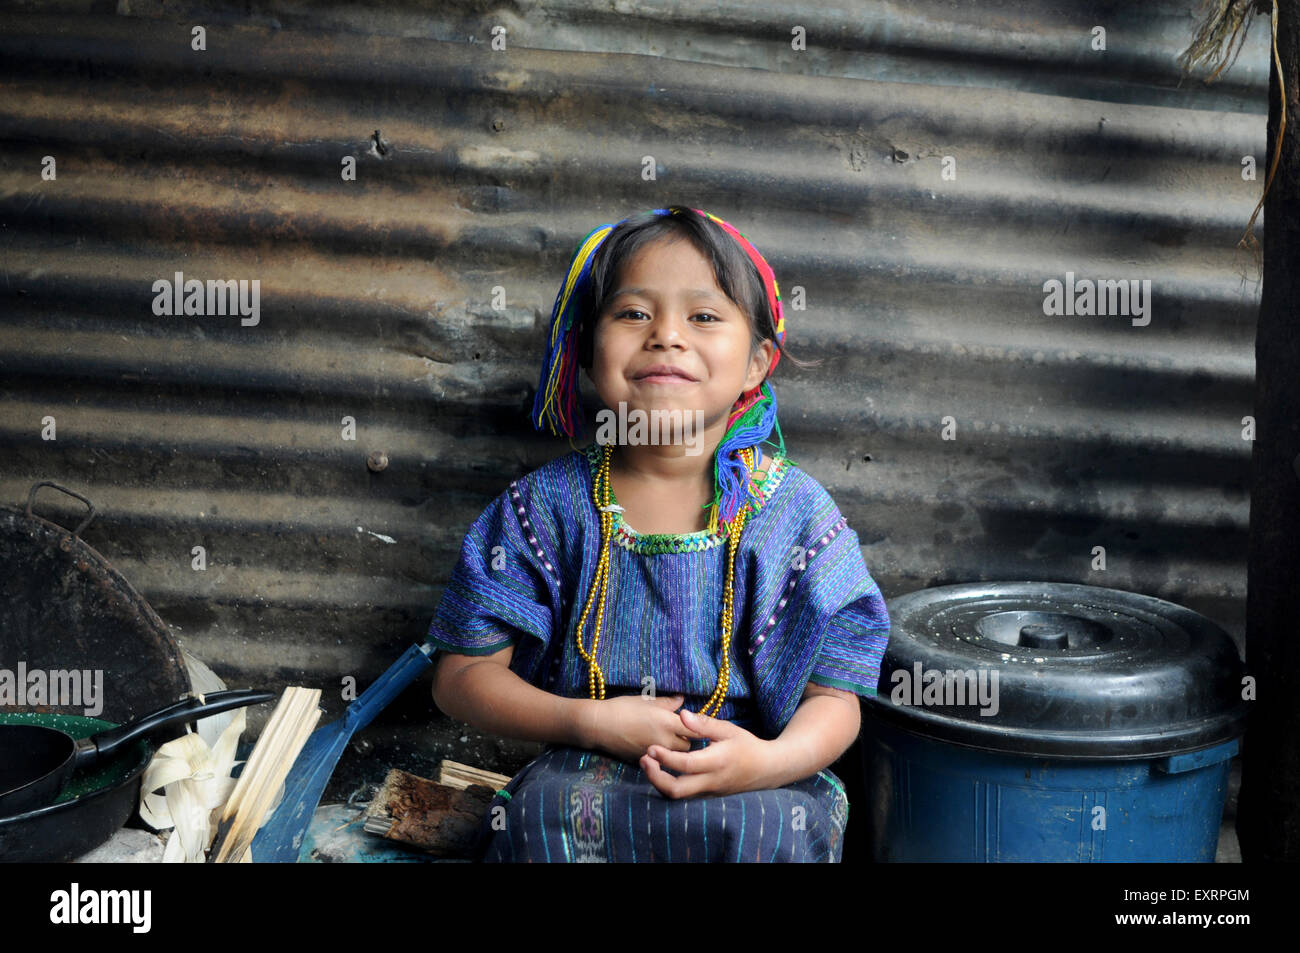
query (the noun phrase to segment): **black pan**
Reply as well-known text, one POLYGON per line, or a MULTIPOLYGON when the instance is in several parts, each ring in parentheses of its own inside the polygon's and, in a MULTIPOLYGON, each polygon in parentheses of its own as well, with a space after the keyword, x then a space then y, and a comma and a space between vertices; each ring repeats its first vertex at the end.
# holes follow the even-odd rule
POLYGON ((209 694, 202 703, 198 698, 187 699, 128 723, 79 740, 60 730, 31 724, 0 725, 0 818, 25 813, 49 805, 58 798, 67 780, 74 772, 92 769, 138 739, 151 737, 180 723, 273 699, 275 694, 254 690, 239 690, 209 694))
MULTIPOLYGON (((136 813, 140 798, 143 774, 152 760, 154 751, 148 740, 139 740, 95 770, 74 774, 54 803, 22 814, 0 818, 0 863, 59 863, 74 860, 107 841, 136 813)), ((84 737, 115 726, 104 719, 56 714, 23 712, 6 713, 0 710, 0 723, 45 724, 70 732, 76 737, 84 737)))

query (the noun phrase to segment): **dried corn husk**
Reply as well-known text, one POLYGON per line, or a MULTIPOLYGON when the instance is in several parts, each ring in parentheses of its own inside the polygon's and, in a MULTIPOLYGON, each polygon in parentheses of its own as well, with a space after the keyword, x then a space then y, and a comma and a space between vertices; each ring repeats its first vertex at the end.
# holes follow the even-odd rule
MULTIPOLYGON (((190 679, 192 694, 207 694, 226 690, 229 686, 201 660, 182 649, 182 657, 190 679)), ((242 709, 238 709, 207 716, 198 720, 196 724, 196 729, 210 748, 215 748, 221 734, 242 709)))
POLYGON ((245 709, 234 710, 234 716, 221 733, 214 747, 210 747, 201 734, 190 732, 161 746, 143 775, 140 813, 143 820, 157 829, 174 828, 164 851, 163 862, 201 863, 205 861, 205 851, 215 836, 217 817, 237 783, 232 777, 238 740, 246 725, 245 709))

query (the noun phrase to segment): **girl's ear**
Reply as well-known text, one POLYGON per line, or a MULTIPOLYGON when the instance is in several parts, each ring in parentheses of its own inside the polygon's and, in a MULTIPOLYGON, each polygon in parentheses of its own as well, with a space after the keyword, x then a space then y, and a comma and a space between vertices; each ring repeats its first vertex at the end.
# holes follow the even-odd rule
POLYGON ((775 351, 775 344, 770 339, 766 339, 753 350, 745 382, 744 391, 747 392, 764 380, 775 351))

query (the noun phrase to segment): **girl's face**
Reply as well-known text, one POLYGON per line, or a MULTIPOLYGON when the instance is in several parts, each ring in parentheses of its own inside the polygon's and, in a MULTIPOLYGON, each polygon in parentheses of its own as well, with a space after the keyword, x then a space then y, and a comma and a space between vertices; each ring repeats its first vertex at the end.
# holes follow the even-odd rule
POLYGON ((720 289, 709 260, 686 238, 660 240, 646 246, 619 268, 613 296, 598 317, 594 335, 594 354, 589 376, 605 406, 616 412, 620 401, 626 402, 628 410, 684 410, 693 420, 696 409, 702 411, 706 446, 715 446, 725 431, 727 418, 737 398, 763 380, 775 348, 770 339, 752 350, 752 330, 745 313, 720 289), (653 372, 665 365, 678 370, 684 377, 653 372))

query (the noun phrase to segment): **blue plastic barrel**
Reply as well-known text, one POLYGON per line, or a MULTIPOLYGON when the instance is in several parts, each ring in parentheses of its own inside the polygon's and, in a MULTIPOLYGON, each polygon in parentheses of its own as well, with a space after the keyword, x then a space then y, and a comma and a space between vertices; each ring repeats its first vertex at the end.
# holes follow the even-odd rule
POLYGON ((875 699, 867 700, 862 739, 871 855, 876 861, 1027 862, 1109 862, 1164 861, 1213 862, 1231 765, 1245 727, 1247 703, 1242 700, 1242 665, 1231 639, 1210 620, 1173 603, 1119 590, 1049 583, 992 583, 934 588, 890 602, 891 634, 875 699))

